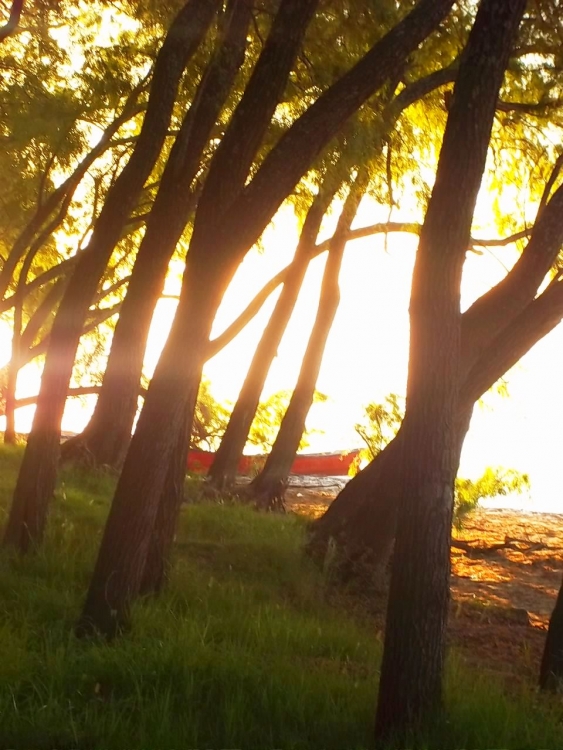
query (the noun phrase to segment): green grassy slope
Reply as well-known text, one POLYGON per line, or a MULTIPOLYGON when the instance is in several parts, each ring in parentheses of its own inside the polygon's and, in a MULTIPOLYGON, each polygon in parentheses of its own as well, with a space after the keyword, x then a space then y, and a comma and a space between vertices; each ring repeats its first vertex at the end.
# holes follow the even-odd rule
MULTIPOLYGON (((198 504, 186 507, 177 544, 174 574, 168 590, 159 600, 140 602, 133 614, 134 630, 114 643, 75 640, 72 630, 89 580, 113 483, 106 475, 74 471, 63 473, 44 550, 23 560, 0 552, 0 748, 88 748, 166 750, 174 748, 365 748, 370 746, 381 645, 367 616, 329 602, 323 577, 301 555, 304 526, 297 518, 259 514, 244 507, 198 504)), ((549 706, 530 693, 505 694, 497 684, 466 671, 453 660, 450 666, 448 696, 449 718, 428 737, 429 748, 493 747, 514 748, 563 747, 563 733, 558 706, 549 706)), ((20 454, 18 450, 0 449, 0 520, 3 524, 20 454)))

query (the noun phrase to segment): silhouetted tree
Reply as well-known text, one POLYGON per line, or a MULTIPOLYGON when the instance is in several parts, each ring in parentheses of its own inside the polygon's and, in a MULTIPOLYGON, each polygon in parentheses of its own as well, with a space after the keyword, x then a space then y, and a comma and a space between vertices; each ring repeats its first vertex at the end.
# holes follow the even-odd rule
POLYGON ((212 323, 224 293, 245 253, 256 242, 279 206, 340 127, 370 95, 377 91, 448 13, 453 0, 421 0, 409 14, 378 41, 354 67, 327 90, 294 123, 265 158, 252 179, 247 183, 248 173, 284 87, 315 4, 297 0, 282 0, 262 53, 225 134, 213 158, 198 205, 177 314, 151 384, 119 479, 79 630, 97 629, 111 636, 127 619, 129 603, 138 593, 166 476, 185 418, 190 422, 212 323))
POLYGON ((461 445, 456 445, 455 423, 461 372, 461 327, 460 294, 462 270, 469 241, 474 209, 485 165, 497 99, 517 30, 526 5, 525 0, 509 3, 498 0, 482 0, 460 65, 443 140, 435 182, 421 232, 413 276, 410 307, 410 349, 405 418, 401 428, 403 440, 397 484, 398 520, 390 587, 375 730, 376 741, 404 744, 441 710, 445 639, 449 597, 450 553, 454 482, 459 462, 461 445))

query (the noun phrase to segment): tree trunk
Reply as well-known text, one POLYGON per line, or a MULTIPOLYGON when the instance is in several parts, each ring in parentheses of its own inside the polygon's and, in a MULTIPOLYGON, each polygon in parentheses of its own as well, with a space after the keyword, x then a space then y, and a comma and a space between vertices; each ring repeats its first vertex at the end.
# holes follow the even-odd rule
MULTIPOLYGON (((386 566, 394 540, 396 520, 397 500, 394 489, 397 485, 400 468, 399 453, 403 437, 400 431, 393 441, 340 492, 322 517, 315 521, 308 530, 307 552, 320 564, 324 563, 330 539, 335 541, 338 554, 338 571, 345 580, 357 579, 363 586, 373 578, 373 572, 386 566)), ((506 372, 512 367, 543 337, 553 330, 560 322, 563 315, 563 283, 557 281, 530 303, 526 309, 489 344, 464 379, 459 398, 459 410, 456 419, 456 433, 462 441, 467 431, 474 403, 506 372)))
POLYGON ((187 456, 191 431, 191 423, 186 419, 171 458, 163 490, 160 499, 148 550, 146 563, 140 588, 140 595, 158 595, 166 584, 171 565, 172 550, 182 503, 184 499, 184 485, 186 469, 187 456))
POLYGON ((402 428, 404 442, 401 459, 402 469, 398 484, 398 515, 375 728, 376 742, 406 744, 421 732, 442 708, 442 685, 448 608, 453 488, 459 459, 453 427, 458 404, 461 370, 461 331, 460 292, 463 263, 470 236, 472 218, 486 160, 496 103, 512 45, 526 2, 521 0, 510 4, 496 0, 482 0, 463 55, 446 126, 435 182, 421 234, 413 276, 410 311, 410 344, 406 412, 402 428))
POLYGON ((148 107, 139 138, 130 159, 111 189, 95 226, 90 243, 77 265, 62 300, 52 329, 33 426, 21 466, 3 542, 24 552, 32 545, 40 543, 44 532, 49 502, 54 491, 59 453, 60 427, 75 356, 85 317, 99 281, 121 232, 156 161, 167 133, 180 79, 190 57, 194 53, 210 24, 218 4, 216 0, 204 2, 189 0, 173 22, 156 60, 148 107))
POLYGON ((6 385, 5 400, 5 409, 6 425, 4 435, 4 443, 8 445, 14 445, 16 441, 15 412, 16 404, 16 396, 17 374, 14 365, 13 356, 8 368, 8 380, 6 385))
POLYGON ((101 392, 92 419, 82 434, 63 444, 62 459, 85 458, 90 464, 120 467, 129 444, 138 402, 138 393, 147 341, 154 309, 161 294, 170 260, 196 202, 196 195, 189 191, 200 164, 202 153, 243 61, 251 7, 247 0, 237 0, 233 3, 231 16, 227 21, 223 38, 200 84, 192 105, 183 122, 168 159, 139 250, 114 334, 101 392))
MULTIPOLYGON (((402 467, 402 451, 405 444, 405 435, 401 428, 396 436, 381 453, 352 479, 338 495, 323 515, 310 526, 306 548, 309 555, 320 564, 324 562, 330 540, 336 542, 337 558, 334 571, 343 582, 355 580, 365 586, 372 584, 375 572, 379 584, 380 575, 384 573, 391 554, 395 538, 398 504, 397 488, 402 467)), ((472 412, 471 407, 457 414, 453 442, 460 453, 468 430, 472 412)))
POLYGON ((561 687, 563 678, 563 583, 560 588, 554 609, 550 618, 549 626, 540 668, 539 685, 540 689, 544 691, 555 692, 559 691, 561 687))
POLYGON ((208 473, 211 484, 218 489, 224 489, 234 484, 239 460, 245 447, 269 370, 274 359, 294 309, 310 261, 322 220, 330 204, 338 186, 328 187, 325 181, 310 207, 305 220, 293 262, 290 267, 281 292, 272 314, 258 345, 213 463, 208 473))
POLYGON ((166 518, 162 525, 163 532, 155 542, 154 550, 164 549, 174 534, 168 519, 176 517, 178 508, 177 477, 173 460, 174 451, 179 445, 179 437, 186 424, 191 422, 212 322, 225 288, 213 288, 210 275, 204 284, 199 284, 207 269, 192 273, 195 254, 190 252, 177 314, 147 394, 135 433, 130 444, 113 500, 83 612, 78 625, 78 634, 85 634, 95 631, 111 637, 128 625, 130 604, 139 594, 146 570, 145 590, 154 589, 165 566, 163 554, 147 568, 147 559, 159 509, 166 518), (167 495, 171 487, 176 489, 167 495))
POLYGON ((10 361, 7 366, 7 378, 5 396, 5 406, 6 426, 4 434, 4 443, 13 445, 16 441, 15 412, 16 408, 16 392, 18 375, 21 365, 20 351, 21 345, 20 327, 21 325, 21 315, 14 314, 14 327, 12 341, 12 355, 10 361))
POLYGON ((15 33, 19 23, 24 4, 24 0, 12 0, 10 11, 9 19, 0 29, 0 43, 11 35, 15 33))
POLYGON ((266 158, 253 181, 245 186, 249 170, 270 120, 264 116, 267 109, 271 117, 283 89, 282 76, 286 82, 314 4, 282 3, 265 46, 228 129, 214 157, 198 208, 177 313, 167 342, 153 378, 135 434, 131 442, 115 495, 79 628, 82 632, 94 629, 111 636, 127 621, 130 603, 139 593, 151 536, 170 458, 188 405, 196 396, 213 320, 224 293, 245 253, 254 244, 277 209, 321 150, 347 118, 385 82, 398 63, 403 61, 447 14, 454 0, 423 0, 391 32, 378 41, 367 56, 315 102, 290 130, 266 158), (241 171, 239 158, 247 163, 246 175, 241 171), (251 156, 247 138, 256 145, 251 156), (228 138, 230 132, 239 134, 238 139, 228 138), (262 132, 257 132, 257 122, 261 122, 262 132))
POLYGON ((297 452, 305 427, 306 418, 312 404, 326 344, 340 300, 339 276, 348 233, 366 188, 368 174, 364 172, 359 175, 350 189, 349 195, 343 208, 333 240, 330 245, 321 287, 318 310, 297 382, 274 444, 262 471, 252 482, 250 490, 256 499, 258 507, 274 509, 283 504, 283 497, 292 463, 297 452))
MULTIPOLYGON (((192 421, 203 364, 207 354, 212 323, 226 289, 238 266, 239 258, 234 252, 228 227, 221 226, 217 213, 201 210, 200 202, 189 250, 179 303, 171 331, 151 382, 135 434, 131 442, 115 493, 93 576, 82 615, 78 624, 78 633, 98 631, 110 638, 128 623, 130 605, 140 592, 151 540, 168 472, 173 485, 177 480, 172 459, 182 429, 192 421)), ((202 196, 203 206, 212 204, 211 198, 206 198, 206 190, 217 189, 219 174, 225 175, 216 200, 217 212, 232 199, 234 191, 244 185, 247 176, 241 165, 245 164, 248 172, 284 88, 316 1, 282 0, 264 48, 223 140, 214 157, 202 196), (246 120, 249 139, 237 142, 228 134, 242 130, 246 120), (240 157, 233 169, 232 155, 224 144, 229 144, 240 157)), ((172 492, 172 502, 177 503, 177 494, 172 492)))

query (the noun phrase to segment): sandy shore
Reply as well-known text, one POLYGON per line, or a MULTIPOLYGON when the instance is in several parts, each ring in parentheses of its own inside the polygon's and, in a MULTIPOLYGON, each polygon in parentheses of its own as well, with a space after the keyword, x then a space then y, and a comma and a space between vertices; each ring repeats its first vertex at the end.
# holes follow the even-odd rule
MULTIPOLYGON (((469 545, 469 549, 452 549, 452 610, 450 620, 450 639, 469 661, 508 677, 535 682, 547 626, 563 576, 563 515, 500 509, 479 509, 466 518, 463 530, 455 533, 454 538, 469 545)), ((312 489, 295 487, 288 490, 287 505, 289 510, 312 517, 321 515, 337 493, 338 488, 312 489)))

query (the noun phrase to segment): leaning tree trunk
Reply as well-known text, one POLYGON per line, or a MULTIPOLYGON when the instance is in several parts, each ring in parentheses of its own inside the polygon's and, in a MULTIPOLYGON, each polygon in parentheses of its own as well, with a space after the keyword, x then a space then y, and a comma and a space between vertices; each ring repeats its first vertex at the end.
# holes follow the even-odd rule
POLYGON ((16 396, 17 378, 19 370, 19 350, 20 340, 14 331, 12 343, 12 356, 7 368, 7 379, 5 393, 5 409, 6 425, 4 435, 4 443, 13 445, 16 441, 15 410, 16 412, 16 396))
POLYGON ((525 0, 507 3, 496 0, 482 0, 461 62, 444 135, 435 182, 421 234, 413 276, 410 310, 410 341, 406 412, 403 427, 402 471, 398 484, 398 515, 375 728, 376 742, 403 744, 419 734, 442 708, 442 687, 449 594, 450 553, 454 482, 459 458, 453 444, 461 371, 461 328, 460 295, 462 269, 470 235, 473 214, 485 164, 498 95, 513 41, 526 5, 525 0))
MULTIPOLYGON (((563 284, 554 282, 536 298, 536 292, 557 255, 563 239, 563 224, 560 219, 563 202, 563 191, 561 187, 556 190, 536 220, 528 243, 521 257, 505 278, 473 304, 462 316, 462 362, 463 382, 460 392, 457 425, 463 425, 465 413, 470 414, 474 403, 535 344, 560 322, 563 284)), ((330 538, 336 542, 340 572, 346 578, 373 574, 371 568, 385 566, 394 538, 396 511, 396 498, 392 490, 397 485, 398 451, 402 437, 401 432, 386 449, 345 487, 323 516, 312 524, 309 530, 308 551, 320 564, 324 560, 330 538)))
POLYGON ((352 186, 344 206, 334 235, 331 241, 322 282, 317 314, 295 388, 275 442, 262 471, 251 484, 250 491, 256 499, 257 506, 266 509, 283 509, 283 499, 290 470, 305 428, 306 419, 312 403, 327 341, 340 301, 339 276, 347 237, 365 190, 367 182, 367 172, 362 171, 352 186))
POLYGON ((4 443, 13 445, 16 441, 15 412, 16 408, 16 399, 17 379, 22 363, 21 353, 22 345, 21 335, 23 318, 23 299, 20 291, 21 283, 20 283, 16 292, 15 297, 11 359, 7 366, 7 378, 5 396, 5 406, 6 426, 4 436, 4 443))
POLYGON ((48 508, 56 483, 61 424, 68 386, 84 321, 97 286, 120 235, 123 226, 135 205, 145 182, 153 168, 166 137, 179 83, 187 63, 197 48, 211 22, 218 4, 216 0, 189 0, 172 24, 156 60, 147 110, 139 138, 131 157, 109 192, 87 249, 82 255, 70 280, 53 324, 34 421, 19 473, 3 542, 25 553, 31 545, 39 544, 44 534, 48 508))
MULTIPOLYGON (((309 529, 306 548, 309 555, 322 566, 331 540, 335 543, 336 555, 333 565, 335 575, 345 583, 355 581, 364 586, 383 583, 395 538, 399 497, 397 491, 403 464, 402 451, 406 441, 402 427, 396 436, 376 458, 345 486, 321 518, 315 521, 309 529)), ((457 413, 452 438, 453 451, 460 454, 469 427, 472 411, 472 406, 457 413)))
POLYGON ((559 590, 555 606, 551 615, 540 668, 539 685, 540 689, 544 691, 555 692, 561 689, 563 678, 563 583, 559 590))
MULTIPOLYGON (((329 507, 323 516, 314 522, 309 529, 307 551, 320 565, 324 561, 330 539, 336 542, 338 565, 337 569, 345 579, 357 577, 364 583, 364 575, 372 577, 374 568, 385 567, 394 541, 397 507, 397 500, 394 489, 397 485, 400 469, 399 454, 403 438, 401 429, 398 434, 382 452, 346 486, 329 507)), ((526 354, 538 341, 549 333, 560 323, 563 313, 563 282, 556 282, 535 299, 497 336, 493 338, 464 378, 460 393, 455 433, 461 445, 467 431, 474 403, 526 354)))
MULTIPOLYGON (((98 631, 110 638, 128 623, 130 605, 140 592, 160 502, 164 501, 166 477, 176 483, 173 455, 186 423, 191 424, 203 365, 208 350, 211 328, 219 305, 241 259, 234 249, 242 241, 217 219, 244 186, 248 172, 281 96, 308 24, 318 0, 282 0, 265 45, 241 100, 213 160, 198 209, 176 316, 147 394, 136 431, 129 448, 115 493, 85 605, 77 627, 80 634, 98 631), (233 163, 233 148, 238 157, 233 163)), ((174 516, 174 509, 166 509, 167 518, 174 516)), ((172 492, 172 503, 177 504, 177 494, 172 492)))
MULTIPOLYGON (((188 452, 191 432, 191 423, 186 419, 181 430, 170 461, 168 471, 158 506, 153 531, 151 537, 139 593, 143 595, 156 595, 160 593, 166 583, 171 566, 172 550, 182 503, 184 499, 184 485, 188 452)), ((195 404, 190 404, 187 410, 188 414, 193 411, 195 404)))
MULTIPOLYGON (((338 186, 334 185, 329 187, 325 177, 325 182, 311 204, 303 226, 293 262, 285 279, 282 290, 258 345, 231 416, 212 465, 208 473, 210 483, 219 490, 225 489, 234 483, 240 458, 243 453, 269 370, 274 359, 296 304, 312 254, 323 217, 328 209, 338 186)), ((328 175, 334 183, 334 175, 328 175)))
POLYGON ((179 314, 185 313, 185 325, 180 326, 178 313, 154 374, 137 427, 129 448, 115 492, 83 611, 77 627, 79 636, 97 632, 111 638, 128 625, 130 604, 139 595, 142 585, 145 592, 153 591, 160 585, 165 569, 162 539, 168 542, 171 536, 169 518, 177 515, 179 489, 174 462, 174 454, 190 408, 193 414, 207 344, 218 300, 209 294, 211 284, 194 287, 184 285, 185 295, 180 301, 179 314), (162 509, 167 516, 152 550, 158 557, 146 567, 161 500, 170 500, 162 509), (172 488, 170 496, 162 497, 172 488))
POLYGON ((262 53, 224 137, 215 153, 198 207, 177 313, 167 342, 153 378, 118 483, 84 610, 79 625, 79 632, 98 630, 109 636, 127 622, 130 604, 139 593, 151 536, 171 456, 190 400, 195 398, 213 319, 226 289, 248 249, 255 243, 281 204, 345 120, 388 80, 389 76, 436 27, 450 10, 454 0, 422 0, 401 22, 375 44, 365 57, 314 102, 269 152, 254 178, 246 185, 248 173, 277 104, 317 2, 313 0, 282 0, 262 53))
POLYGON ((155 306, 161 294, 170 260, 196 202, 196 194, 189 191, 200 165, 202 153, 243 61, 251 8, 247 0, 236 0, 219 46, 202 80, 172 148, 135 262, 114 335, 102 386, 93 416, 82 434, 66 442, 62 448, 63 460, 78 458, 97 465, 120 467, 128 447, 137 410, 139 388, 147 340, 155 306))

